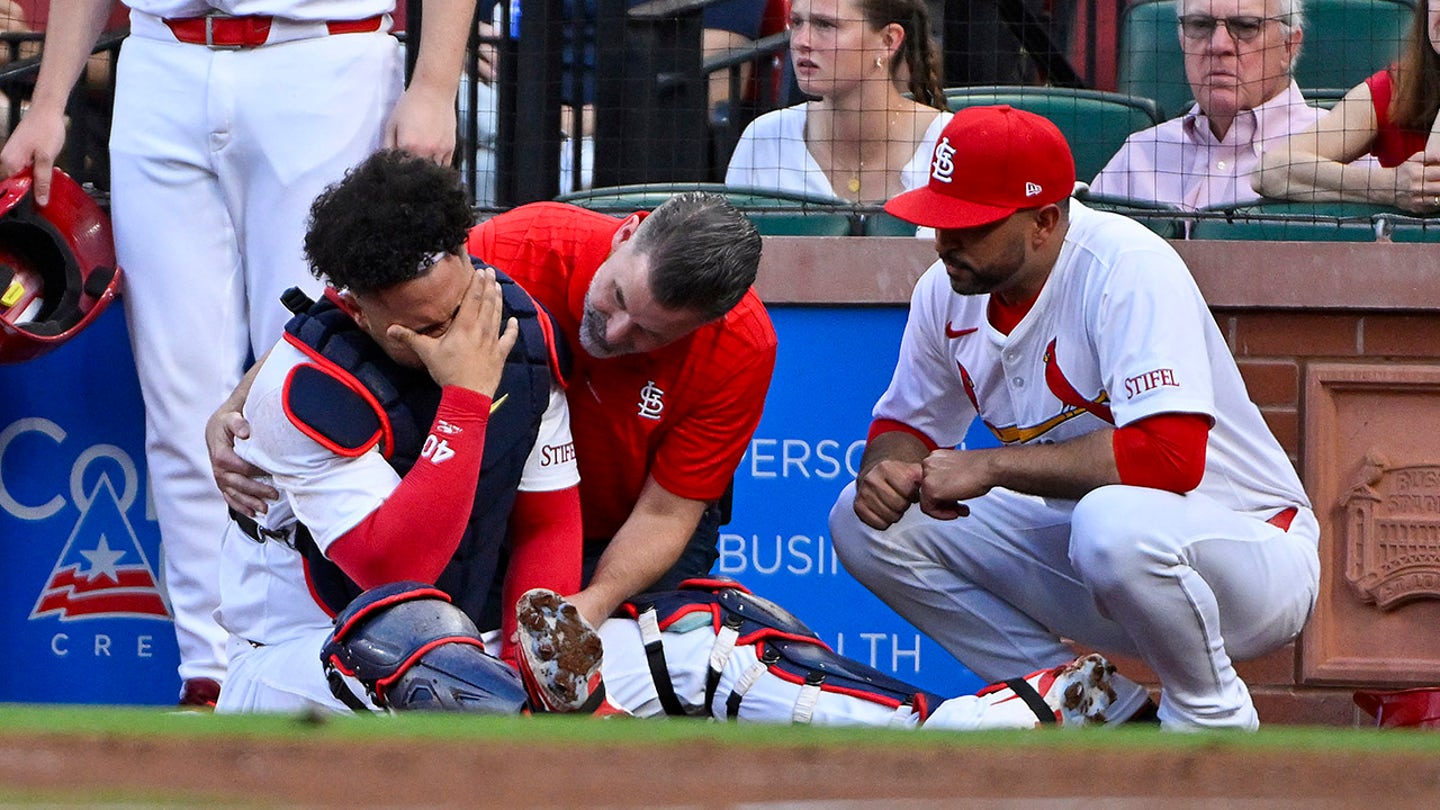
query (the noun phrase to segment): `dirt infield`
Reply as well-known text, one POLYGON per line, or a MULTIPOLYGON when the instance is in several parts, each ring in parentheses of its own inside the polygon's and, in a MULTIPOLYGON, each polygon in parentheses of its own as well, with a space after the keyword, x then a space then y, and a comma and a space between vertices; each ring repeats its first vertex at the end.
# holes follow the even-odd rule
POLYGON ((927 735, 923 745, 846 745, 822 734, 813 745, 696 738, 669 741, 517 742, 440 739, 370 739, 214 737, 160 738, 112 733, 25 733, 0 735, 0 804, 101 802, 112 805, 382 806, 631 807, 952 807, 963 798, 967 806, 1058 806, 1433 807, 1440 801, 1440 758, 1433 749, 1389 752, 1238 744, 1229 735, 1178 744, 1153 734, 1129 744, 1113 732, 1103 745, 1087 745, 1082 732, 1054 745, 1055 733, 1043 740, 927 735))

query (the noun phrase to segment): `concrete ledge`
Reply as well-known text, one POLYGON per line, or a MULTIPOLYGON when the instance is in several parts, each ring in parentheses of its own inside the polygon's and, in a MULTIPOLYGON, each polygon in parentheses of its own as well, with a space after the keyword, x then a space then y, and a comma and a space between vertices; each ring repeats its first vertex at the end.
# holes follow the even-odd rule
MULTIPOLYGON (((1404 243, 1173 241, 1212 308, 1415 312, 1440 310, 1440 284, 1435 283, 1436 244, 1404 243)), ((756 287, 765 302, 780 305, 902 305, 907 303, 915 281, 936 258, 930 240, 905 237, 764 237, 764 251, 756 287)))

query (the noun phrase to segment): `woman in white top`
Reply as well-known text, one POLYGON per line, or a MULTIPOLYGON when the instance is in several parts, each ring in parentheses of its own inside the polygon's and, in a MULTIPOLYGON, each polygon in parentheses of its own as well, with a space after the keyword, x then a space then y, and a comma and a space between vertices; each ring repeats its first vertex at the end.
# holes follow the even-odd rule
POLYGON ((932 147, 949 118, 939 74, 939 57, 931 37, 926 0, 793 0, 790 20, 792 65, 800 90, 819 99, 761 115, 745 129, 728 166, 726 184, 836 196, 860 203, 879 202, 926 183, 932 147))

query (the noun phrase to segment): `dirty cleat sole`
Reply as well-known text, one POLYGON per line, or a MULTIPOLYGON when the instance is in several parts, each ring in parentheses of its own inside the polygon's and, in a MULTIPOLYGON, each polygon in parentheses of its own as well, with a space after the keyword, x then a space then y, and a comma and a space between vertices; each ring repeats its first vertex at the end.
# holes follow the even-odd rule
POLYGON ((561 713, 590 711, 602 705, 605 698, 601 672, 603 649, 599 636, 574 606, 565 601, 558 593, 547 589, 531 589, 517 601, 518 647, 522 680, 536 710, 561 713))
POLYGON ((1072 727, 1103 724, 1107 721, 1106 712, 1117 697, 1110 680, 1116 668, 1100 654, 1090 653, 1055 670, 1054 682, 1048 691, 1042 690, 1045 702, 1055 710, 1062 725, 1072 727))

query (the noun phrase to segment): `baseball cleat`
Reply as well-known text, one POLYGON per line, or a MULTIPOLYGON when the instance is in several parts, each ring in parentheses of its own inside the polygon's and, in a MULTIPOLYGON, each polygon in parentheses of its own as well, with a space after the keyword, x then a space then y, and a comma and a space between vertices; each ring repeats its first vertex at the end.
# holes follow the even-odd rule
POLYGON ((1024 677, 993 685, 977 694, 983 700, 988 701, 987 714, 1028 711, 1042 724, 1056 724, 1066 727, 1079 727, 1105 724, 1107 711, 1116 696, 1110 680, 1116 668, 1100 654, 1091 653, 1055 668, 1038 671, 1024 677))
POLYGON ((193 710, 198 711, 213 710, 216 706, 221 689, 221 685, 215 679, 201 677, 184 680, 177 704, 182 710, 193 710))
POLYGON ((536 711, 563 713, 593 711, 606 703, 601 671, 603 651, 599 636, 574 606, 554 591, 537 587, 523 594, 516 605, 520 675, 536 711))

